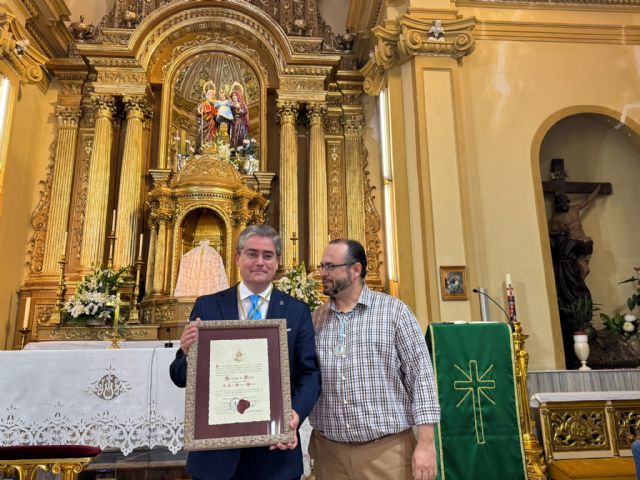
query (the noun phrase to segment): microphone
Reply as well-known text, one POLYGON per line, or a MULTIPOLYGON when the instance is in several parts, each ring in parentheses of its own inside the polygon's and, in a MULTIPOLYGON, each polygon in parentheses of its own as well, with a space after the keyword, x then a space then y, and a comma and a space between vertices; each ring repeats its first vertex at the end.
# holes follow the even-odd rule
POLYGON ((488 299, 496 305, 505 315, 507 318, 509 324, 510 322, 510 318, 508 314, 505 309, 488 294, 485 292, 476 288, 475 287, 472 291, 477 294, 483 296, 488 299))

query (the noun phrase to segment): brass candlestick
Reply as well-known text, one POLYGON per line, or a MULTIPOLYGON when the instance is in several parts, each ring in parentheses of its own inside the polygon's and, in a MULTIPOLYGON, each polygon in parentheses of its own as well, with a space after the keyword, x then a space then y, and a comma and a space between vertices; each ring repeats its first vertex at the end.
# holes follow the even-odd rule
POLYGON ((528 362, 529 356, 525 346, 525 342, 528 336, 523 333, 521 324, 514 315, 511 323, 513 330, 513 337, 516 377, 516 386, 519 398, 518 405, 519 409, 524 451, 528 475, 528 479, 547 480, 546 472, 547 468, 541 447, 533 432, 533 421, 530 408, 527 384, 528 368, 528 362))
POLYGON ((290 239, 292 243, 293 247, 293 267, 297 267, 297 259, 296 244, 298 240, 298 237, 296 236, 296 232, 293 232, 292 236, 290 239))
POLYGON ((58 263, 60 266, 60 275, 59 280, 56 291, 56 307, 53 311, 51 315, 50 322, 52 324, 60 324, 61 318, 61 311, 64 304, 64 295, 66 291, 65 277, 66 263, 67 263, 66 259, 65 254, 62 254, 60 259, 58 263))
POLYGON ((118 330, 119 326, 120 314, 120 293, 117 293, 114 305, 114 310, 113 331, 109 334, 107 336, 110 340, 112 342, 108 349, 120 349, 119 341, 123 339, 120 335, 118 330))
POLYGON ((108 249, 109 253, 108 262, 108 267, 109 269, 113 269, 114 252, 115 246, 116 235, 115 234, 115 230, 112 230, 110 235, 108 237, 108 249))
POLYGON ((31 330, 27 328, 21 328, 23 329, 19 329, 19 331, 21 335, 20 349, 23 350, 26 344, 26 339, 31 330))
POLYGON ((135 263, 135 272, 136 272, 131 301, 131 307, 129 317, 127 324, 140 324, 140 317, 139 312, 140 308, 140 304, 138 300, 140 289, 140 282, 141 268, 144 263, 142 260, 141 256, 139 256, 135 263))

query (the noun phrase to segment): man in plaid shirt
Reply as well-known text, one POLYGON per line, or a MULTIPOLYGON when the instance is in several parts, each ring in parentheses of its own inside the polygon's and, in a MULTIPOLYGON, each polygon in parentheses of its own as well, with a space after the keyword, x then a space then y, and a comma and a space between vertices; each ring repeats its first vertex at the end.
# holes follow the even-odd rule
POLYGON ((369 290, 364 281, 367 264, 365 251, 361 244, 352 240, 334 240, 325 249, 320 267, 324 292, 331 299, 313 313, 316 336, 316 348, 322 376, 322 393, 310 416, 314 430, 310 446, 318 480, 365 479, 403 479, 434 480, 437 468, 433 426, 439 422, 440 412, 431 362, 424 338, 416 318, 405 304, 389 295, 369 290))

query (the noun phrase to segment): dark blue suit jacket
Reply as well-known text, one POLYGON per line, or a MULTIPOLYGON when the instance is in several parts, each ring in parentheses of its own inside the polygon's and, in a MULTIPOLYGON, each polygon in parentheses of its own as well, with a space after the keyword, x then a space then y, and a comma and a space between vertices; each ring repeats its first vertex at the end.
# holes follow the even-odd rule
MULTIPOLYGON (((320 373, 316 357, 314 333, 310 312, 306 304, 278 290, 273 289, 266 318, 286 318, 287 328, 292 407, 299 414, 301 424, 309 414, 320 394, 320 373)), ((209 451, 189 452, 187 462, 187 470, 194 478, 209 480, 227 480, 238 474, 236 478, 275 480, 288 480, 301 477, 303 470, 301 449, 299 443, 295 450, 277 450, 271 451, 266 447, 209 451)), ((199 317, 203 320, 233 320, 238 318, 237 286, 211 295, 199 297, 196 301, 190 317, 192 321, 199 317)), ((180 348, 170 367, 171 380, 179 387, 184 388, 186 384, 187 360, 180 348)))

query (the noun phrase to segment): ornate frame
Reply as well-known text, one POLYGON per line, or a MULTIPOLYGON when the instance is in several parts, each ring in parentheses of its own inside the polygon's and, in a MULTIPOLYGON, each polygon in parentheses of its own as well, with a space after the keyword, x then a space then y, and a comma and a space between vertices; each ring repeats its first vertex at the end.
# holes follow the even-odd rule
POLYGON ((230 320, 202 321, 198 326, 199 332, 197 341, 190 347, 187 358, 187 376, 184 439, 185 450, 205 450, 265 446, 277 443, 288 443, 293 441, 296 431, 289 429, 289 419, 292 411, 291 406, 290 383, 286 319, 271 319, 258 321, 230 320), (275 372, 269 367, 269 379, 271 404, 282 400, 275 412, 271 409, 271 428, 279 424, 284 431, 280 433, 268 434, 257 434, 256 431, 264 431, 264 425, 251 425, 265 422, 249 422, 219 426, 204 425, 198 422, 208 410, 208 403, 204 405, 201 398, 210 399, 209 371, 210 363, 202 363, 208 361, 206 342, 218 339, 237 339, 241 340, 251 338, 267 338, 269 355, 272 359, 278 358, 279 371, 275 372), (261 329, 273 331, 271 337, 264 335, 260 337, 261 329), (279 384, 280 389, 273 394, 270 388, 279 384), (197 389, 203 387, 201 382, 197 384, 197 380, 205 382, 206 392, 197 389), (274 328, 277 333, 277 341, 278 345, 274 345, 274 328), (243 430, 249 434, 242 434, 243 430))

